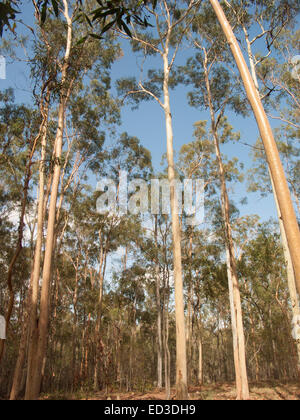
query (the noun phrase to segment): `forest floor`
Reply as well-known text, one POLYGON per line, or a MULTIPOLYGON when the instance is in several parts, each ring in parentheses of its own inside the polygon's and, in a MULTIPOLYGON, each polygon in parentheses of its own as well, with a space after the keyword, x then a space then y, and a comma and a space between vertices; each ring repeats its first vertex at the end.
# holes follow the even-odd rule
MULTIPOLYGON (((53 394, 43 395, 40 399, 47 400, 63 399, 72 400, 156 400, 165 400, 165 391, 154 390, 153 391, 143 392, 116 392, 112 391, 108 393, 101 392, 85 395, 81 393, 77 395, 58 395, 53 394)), ((273 382, 271 383, 254 383, 250 384, 250 400, 300 400, 300 385, 295 383, 281 383, 273 382)), ((235 384, 231 383, 225 383, 221 384, 217 383, 215 384, 204 385, 201 387, 190 387, 189 392, 190 400, 236 400, 235 384)), ((175 395, 175 389, 171 389, 172 400, 175 395)))

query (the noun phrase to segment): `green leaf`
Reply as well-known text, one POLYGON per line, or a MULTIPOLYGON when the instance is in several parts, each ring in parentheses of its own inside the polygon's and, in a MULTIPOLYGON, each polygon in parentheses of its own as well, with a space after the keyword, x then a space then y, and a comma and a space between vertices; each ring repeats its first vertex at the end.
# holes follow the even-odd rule
POLYGON ((47 12, 47 6, 48 0, 46 0, 43 4, 41 14, 41 23, 44 24, 46 20, 47 12))
POLYGON ((52 4, 54 11, 56 17, 58 17, 59 13, 59 9, 57 0, 52 0, 52 4))
POLYGON ((90 36, 94 38, 100 40, 104 38, 100 37, 102 36, 97 34, 91 33, 89 33, 89 37, 90 36))
POLYGON ((131 38, 132 38, 132 35, 130 30, 126 24, 124 24, 126 23, 122 21, 122 26, 127 35, 131 38))
POLYGON ((101 35, 108 31, 111 27, 113 27, 116 21, 117 20, 114 20, 110 22, 106 25, 104 27, 101 32, 101 35))
POLYGON ((75 44, 78 46, 82 44, 87 40, 88 36, 86 36, 82 38, 75 44))

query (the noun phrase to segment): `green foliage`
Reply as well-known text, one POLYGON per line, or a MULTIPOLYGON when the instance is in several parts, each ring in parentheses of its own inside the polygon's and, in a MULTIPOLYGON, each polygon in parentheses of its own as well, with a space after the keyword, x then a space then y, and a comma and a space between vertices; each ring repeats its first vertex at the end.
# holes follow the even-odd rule
MULTIPOLYGON (((45 168, 46 179, 45 192, 49 192, 54 163, 60 163, 62 173, 55 233, 56 240, 51 281, 49 342, 43 385, 51 399, 62 399, 73 393, 74 398, 81 398, 92 389, 95 369, 99 369, 99 387, 106 392, 129 390, 145 391, 152 388, 157 376, 157 322, 159 309, 162 315, 163 345, 168 344, 163 350, 163 358, 170 352, 171 383, 175 381, 176 326, 175 321, 171 222, 168 215, 146 218, 131 215, 97 214, 96 201, 99 194, 92 185, 102 176, 112 178, 117 184, 120 170, 127 171, 129 180, 141 178, 149 182, 154 175, 151 154, 134 134, 118 132, 121 101, 111 95, 111 66, 121 54, 113 28, 130 36, 131 49, 147 58, 162 53, 167 34, 165 17, 158 15, 160 32, 152 23, 158 1, 106 1, 69 3, 73 10, 79 5, 73 24, 73 39, 65 87, 61 80, 66 41, 66 25, 57 0, 40 0, 38 4, 41 16, 29 60, 34 84, 34 102, 31 107, 16 103, 12 89, 0 92, 0 313, 6 308, 8 297, 5 281, 17 238, 17 217, 22 197, 26 163, 32 142, 38 132, 42 118, 40 108, 49 86, 50 95, 45 168), (67 89, 71 91, 66 106, 63 151, 60 162, 54 162, 53 149, 57 123, 57 107, 61 93, 67 89), (132 24, 139 27, 132 38, 132 24)), ((189 334, 189 378, 192 385, 197 379, 199 340, 203 347, 204 381, 234 381, 234 373, 223 216, 219 200, 220 180, 209 121, 195 122, 193 140, 181 147, 175 167, 178 178, 205 179, 205 224, 188 227, 185 213, 181 217, 182 236, 181 240, 186 322, 189 334)), ((236 255, 244 319, 249 377, 254 380, 258 363, 260 378, 294 378, 293 344, 290 334, 290 303, 287 290, 285 265, 278 232, 272 223, 260 223, 259 216, 241 216, 239 207, 231 201, 229 210, 236 255)), ((226 117, 227 108, 243 116, 248 113, 248 106, 232 64, 231 54, 209 2, 203 2, 183 21, 187 1, 167 1, 174 25, 170 39, 169 54, 174 60, 181 41, 192 42, 196 50, 185 66, 177 67, 170 61, 168 80, 170 90, 182 84, 189 87, 189 104, 207 111, 209 107, 204 71, 207 66, 220 145, 239 141, 240 137, 226 117)), ((240 37, 243 25, 251 33, 259 22, 266 27, 265 39, 267 47, 276 53, 267 58, 261 53, 255 55, 265 103, 270 111, 277 110, 279 116, 290 122, 276 130, 276 138, 295 200, 299 195, 298 107, 299 86, 290 73, 290 60, 283 62, 281 54, 289 48, 294 54, 299 41, 299 33, 287 26, 297 9, 295 2, 277 1, 234 1, 223 3, 235 31, 240 37)), ((0 388, 1 397, 7 390, 17 357, 19 343, 26 317, 26 306, 35 244, 36 196, 40 146, 39 140, 31 169, 31 181, 26 213, 26 234, 23 239, 23 252, 15 268, 14 288, 16 299, 0 388)), ((125 95, 135 107, 143 100, 161 99, 166 78, 161 69, 154 68, 147 71, 141 83, 131 77, 117 80, 118 96, 125 95)), ((256 142, 251 188, 267 193, 270 186, 261 144, 256 142)), ((243 180, 243 163, 236 158, 223 157, 226 182, 231 186, 243 180)), ((3 31, 15 20, 16 12, 8 8, 19 3, 6 2, 6 8, 0 10, 3 31)), ((49 208, 46 201, 44 205, 46 222, 49 208)), ((164 171, 155 178, 167 178, 164 171)))
POLYGON ((18 7, 18 0, 7 0, 9 1, 1 2, 0 5, 0 35, 2 38, 3 34, 3 30, 8 28, 10 31, 14 32, 16 24, 15 23, 16 17, 20 12, 15 8, 18 7))
MULTIPOLYGON (((102 27, 100 35, 93 32, 89 35, 97 39, 102 39, 102 35, 114 26, 124 30, 131 37, 131 32, 128 26, 131 22, 143 27, 151 26, 148 20, 147 16, 143 16, 143 8, 150 3, 154 9, 156 8, 157 0, 141 0, 134 4, 127 5, 128 2, 121 0, 103 1, 97 0, 97 8, 88 13, 85 10, 83 0, 78 0, 78 14, 76 19, 87 22, 90 28, 93 29, 93 23, 100 22, 102 27), (109 19, 109 23, 106 23, 107 19, 109 19)), ((7 28, 14 32, 16 25, 16 16, 20 13, 19 9, 22 2, 19 0, 8 0, 0 3, 0 36, 3 36, 3 30, 7 28)), ((54 14, 57 18, 60 13, 60 0, 38 0, 37 3, 41 18, 41 24, 44 25, 49 15, 54 14)), ((79 41, 84 42, 87 38, 86 36, 79 41)))

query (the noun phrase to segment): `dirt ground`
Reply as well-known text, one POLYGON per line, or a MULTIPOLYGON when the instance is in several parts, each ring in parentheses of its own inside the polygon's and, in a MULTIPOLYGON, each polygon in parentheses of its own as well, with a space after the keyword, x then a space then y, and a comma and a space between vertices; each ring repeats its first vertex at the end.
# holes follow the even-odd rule
MULTIPOLYGON (((250 384, 250 400, 300 400, 300 384, 292 383, 285 384, 279 383, 258 383, 250 384)), ((215 383, 217 384, 206 385, 199 387, 190 387, 189 392, 190 400, 235 400, 236 398, 235 385, 230 383, 222 384, 215 383)), ((155 391, 144 393, 133 392, 129 393, 121 393, 113 392, 106 394, 101 392, 83 399, 94 400, 165 400, 165 395, 164 391, 153 390, 155 391)), ((173 389, 171 394, 174 399, 175 393, 175 389, 173 389)))

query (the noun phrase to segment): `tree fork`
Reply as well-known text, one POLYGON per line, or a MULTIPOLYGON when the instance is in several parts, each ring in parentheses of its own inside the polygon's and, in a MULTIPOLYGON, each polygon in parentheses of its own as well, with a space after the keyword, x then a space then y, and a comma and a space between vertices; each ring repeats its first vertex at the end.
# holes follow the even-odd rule
POLYGON ((279 205, 290 251, 295 274, 297 290, 300 295, 300 235, 299 228, 292 202, 290 193, 286 179, 276 143, 274 139, 271 127, 258 94, 249 70, 247 66, 236 38, 222 8, 217 0, 210 0, 210 1, 229 44, 244 84, 248 99, 253 110, 264 146, 267 160, 270 168, 279 205))

